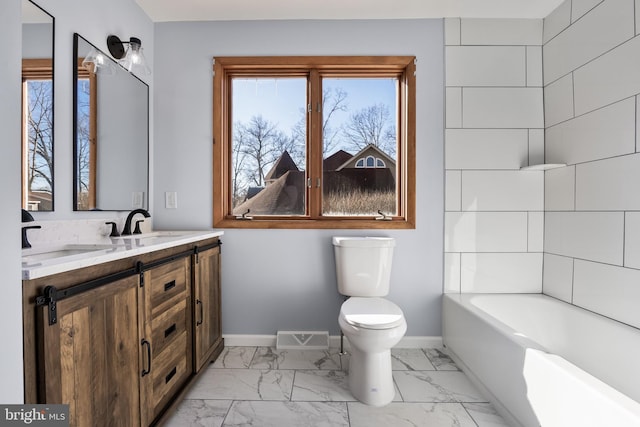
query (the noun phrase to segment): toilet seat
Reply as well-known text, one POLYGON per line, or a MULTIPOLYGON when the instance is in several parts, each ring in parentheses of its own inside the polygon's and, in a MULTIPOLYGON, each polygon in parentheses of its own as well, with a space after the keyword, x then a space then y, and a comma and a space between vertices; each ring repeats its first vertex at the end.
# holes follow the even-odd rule
POLYGON ((392 302, 382 298, 372 297, 350 297, 341 307, 340 314, 346 322, 356 327, 379 330, 390 329, 394 328, 403 324, 404 320, 404 316, 402 310, 392 302))

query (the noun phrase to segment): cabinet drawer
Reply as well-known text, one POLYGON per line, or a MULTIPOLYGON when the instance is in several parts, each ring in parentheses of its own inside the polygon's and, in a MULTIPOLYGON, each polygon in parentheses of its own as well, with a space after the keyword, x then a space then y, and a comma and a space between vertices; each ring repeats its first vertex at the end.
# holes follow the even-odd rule
POLYGON ((151 313, 153 318, 167 310, 181 300, 186 298, 188 294, 188 287, 190 271, 188 258, 183 258, 154 268, 149 270, 145 273, 145 284, 150 291, 150 297, 151 313))
POLYGON ((152 341, 154 351, 159 354, 176 339, 182 335, 187 330, 187 300, 184 299, 167 311, 156 316, 152 321, 152 341))
POLYGON ((153 358, 152 383, 153 381, 153 409, 155 418, 166 403, 184 383, 191 371, 187 356, 187 335, 184 331, 176 340, 157 356, 153 358))

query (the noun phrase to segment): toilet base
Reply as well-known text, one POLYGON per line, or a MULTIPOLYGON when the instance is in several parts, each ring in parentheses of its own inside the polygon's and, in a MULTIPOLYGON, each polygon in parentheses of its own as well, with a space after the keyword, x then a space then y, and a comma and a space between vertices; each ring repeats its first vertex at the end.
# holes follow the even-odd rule
POLYGON ((368 405, 377 406, 384 406, 391 402, 395 396, 395 387, 393 382, 390 350, 384 350, 380 352, 372 353, 365 353, 352 346, 349 364, 349 368, 348 381, 350 389, 355 398, 368 405))

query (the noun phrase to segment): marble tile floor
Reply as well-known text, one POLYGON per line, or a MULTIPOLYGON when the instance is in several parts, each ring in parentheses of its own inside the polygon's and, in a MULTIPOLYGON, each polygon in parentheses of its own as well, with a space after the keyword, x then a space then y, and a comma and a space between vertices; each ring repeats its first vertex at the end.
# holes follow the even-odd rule
POLYGON ((193 387, 165 427, 222 426, 281 427, 336 427, 340 426, 361 427, 397 427, 408 426, 451 427, 509 427, 448 356, 439 349, 392 349, 392 364, 396 393, 394 401, 385 407, 377 408, 359 403, 350 393, 347 382, 348 356, 341 356, 337 349, 321 350, 279 350, 269 347, 227 347, 215 363, 211 364, 193 387))

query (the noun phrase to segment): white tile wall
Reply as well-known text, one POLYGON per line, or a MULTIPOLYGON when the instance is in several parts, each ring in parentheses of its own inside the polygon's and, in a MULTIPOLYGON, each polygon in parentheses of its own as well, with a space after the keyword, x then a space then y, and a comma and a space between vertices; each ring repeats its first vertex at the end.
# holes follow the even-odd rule
POLYGON ((637 24, 640 22, 640 0, 635 0, 635 13, 636 31, 636 35, 640 34, 640 25, 637 24))
POLYGON ((527 165, 528 147, 528 135, 526 129, 447 129, 445 133, 446 141, 446 154, 445 165, 446 169, 517 169, 527 165))
POLYGON ((640 181, 640 158, 638 139, 640 132, 640 106, 637 101, 640 87, 640 38, 633 35, 640 33, 640 0, 567 0, 545 20, 545 44, 543 48, 546 111, 545 154, 547 162, 566 162, 575 166, 545 172, 544 292, 614 319, 640 327, 640 193, 637 186, 640 181), (568 114, 573 101, 574 119, 568 114), (569 7, 571 24, 566 28, 569 7))
POLYGON ((637 94, 640 92, 640 51, 640 38, 636 37, 631 40, 597 58, 580 68, 574 71, 575 109, 577 115, 590 111, 637 94))
POLYGON ((640 269, 640 212, 625 212, 625 237, 624 241, 625 245, 624 256, 624 266, 632 268, 640 269))
POLYGON ((638 135, 640 135, 640 97, 636 96, 636 142, 635 140, 636 147, 635 151, 640 153, 640 144, 638 141, 638 135))
POLYGON ((540 293, 542 289, 542 253, 477 253, 469 254, 464 252, 461 256, 461 292, 466 293, 470 292, 487 293, 508 293, 512 292, 531 293, 540 293))
POLYGON ((444 293, 460 293, 460 265, 461 253, 445 253, 444 256, 444 293))
POLYGON ((451 170, 447 170, 445 173, 445 211, 461 211, 461 171, 451 170))
POLYGON ((544 116, 542 108, 542 20, 498 19, 445 19, 447 113, 445 136, 446 197, 445 232, 445 292, 541 292, 544 221, 543 204, 544 173, 520 171, 520 167, 544 162, 544 116))
POLYGON ((445 92, 446 98, 446 128, 458 128, 462 127, 462 88, 454 87, 447 87, 445 92))
POLYGON ((544 252, 611 264, 622 265, 623 261, 623 236, 624 214, 620 212, 545 212, 544 252))
POLYGON ((565 1, 560 5, 549 15, 544 20, 543 39, 543 43, 546 43, 570 25, 571 17, 571 1, 565 1))
POLYGON ((525 86, 526 70, 528 63, 525 47, 515 46, 451 46, 446 49, 446 86, 525 86), (496 63, 502 64, 498 69, 496 63))
POLYGON ((575 264, 574 279, 573 303, 580 306, 636 327, 640 328, 640 310, 638 310, 638 301, 640 301, 640 270, 631 269, 596 263, 576 260, 575 264))
POLYGON ((545 126, 549 127, 574 117, 573 94, 573 74, 567 74, 567 75, 555 81, 544 88, 544 104, 545 126))
POLYGON ((541 45, 542 39, 542 20, 538 19, 462 19, 461 44, 466 45, 541 45))
POLYGON ((543 276, 543 292, 548 295, 555 297, 570 303, 572 302, 573 280, 573 266, 574 260, 573 258, 554 255, 544 253, 543 276))
POLYGON ((445 212, 445 252, 526 252, 528 235, 527 218, 527 212, 445 212))
POLYGON ((545 200, 545 211, 571 211, 575 209, 575 166, 568 166, 563 168, 553 169, 545 171, 545 188, 544 192, 545 200))
POLYGON ((462 211, 543 211, 544 174, 540 172, 520 171, 462 171, 462 211))
POLYGON ((463 89, 463 126, 469 128, 544 128, 543 113, 543 97, 541 88, 483 88, 469 87, 463 89))
POLYGON ((547 162, 573 164, 631 153, 635 152, 635 98, 629 98, 625 100, 551 127, 546 129, 545 152, 547 162))
POLYGON ((640 210, 640 193, 639 189, 640 177, 640 154, 629 155, 582 164, 576 166, 576 210, 640 210))
POLYGON ((526 80, 526 85, 532 87, 540 87, 543 85, 542 70, 542 46, 526 46, 526 58, 527 66, 526 70, 527 76, 526 80))
POLYGON ((634 36, 635 32, 634 21, 634 0, 610 0, 602 3, 596 8, 547 43, 544 50, 544 75, 545 83, 550 83, 572 71, 596 57, 615 47, 634 36))
POLYGON ((569 3, 571 3, 571 19, 573 23, 580 18, 585 14, 598 5, 604 1, 602 0, 573 0, 569 3))
POLYGON ((544 144, 544 129, 529 129, 529 165, 533 165, 545 163, 544 162, 545 149, 544 144))
POLYGON ((528 252, 543 252, 544 219, 544 212, 528 212, 528 252))

